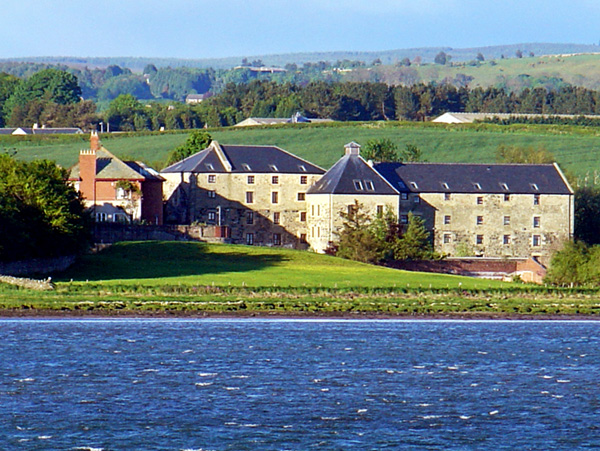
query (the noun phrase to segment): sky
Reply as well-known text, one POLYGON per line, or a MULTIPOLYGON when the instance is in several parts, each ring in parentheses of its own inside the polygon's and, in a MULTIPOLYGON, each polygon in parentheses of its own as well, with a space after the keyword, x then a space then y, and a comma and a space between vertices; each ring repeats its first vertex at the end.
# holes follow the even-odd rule
POLYGON ((0 58, 43 56, 122 56, 145 57, 206 58, 249 56, 283 53, 331 51, 369 51, 438 46, 460 48, 535 42, 593 44, 599 44, 600 0, 294 0, 103 0, 99 2, 87 0, 3 0, 0 22, 0 58))

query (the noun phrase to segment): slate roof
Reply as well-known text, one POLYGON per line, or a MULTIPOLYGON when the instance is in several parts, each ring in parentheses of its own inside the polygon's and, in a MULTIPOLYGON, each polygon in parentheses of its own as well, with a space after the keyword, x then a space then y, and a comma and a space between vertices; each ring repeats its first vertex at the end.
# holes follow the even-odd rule
POLYGON ((307 194, 352 194, 356 195, 375 194, 379 195, 384 194, 398 194, 398 191, 395 189, 359 155, 351 154, 347 154, 339 160, 312 186, 308 189, 307 194))
MULTIPOLYGON (((140 162, 128 161, 122 161, 104 148, 96 151, 96 177, 99 181, 100 179, 111 180, 136 180, 141 181, 146 180, 163 181, 164 179, 154 170, 148 167, 144 164, 140 162)), ((75 164, 71 169, 69 178, 72 180, 80 180, 79 164, 75 164)))
POLYGON ((214 140, 209 147, 189 157, 166 168, 160 172, 165 173, 187 172, 198 173, 223 173, 227 172, 240 173, 277 173, 324 174, 325 170, 282 149, 274 146, 221 145, 214 140), (219 156, 218 152, 222 152, 223 156, 231 166, 231 170, 229 170, 219 156))
POLYGON ((393 186, 401 192, 430 193, 434 192, 469 193, 540 194, 571 194, 572 190, 563 178, 557 166, 552 164, 471 164, 449 163, 379 163, 373 167, 393 186))

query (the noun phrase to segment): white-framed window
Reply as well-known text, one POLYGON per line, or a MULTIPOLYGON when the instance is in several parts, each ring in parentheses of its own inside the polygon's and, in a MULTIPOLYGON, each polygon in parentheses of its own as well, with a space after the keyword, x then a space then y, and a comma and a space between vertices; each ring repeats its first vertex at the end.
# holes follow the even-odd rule
POLYGON ((367 191, 374 191, 374 185, 372 181, 373 180, 365 180, 364 183, 367 191))
POLYGON ((444 244, 448 244, 451 243, 452 239, 452 235, 449 233, 445 233, 443 236, 443 242, 444 244))
POLYGON ((534 216, 533 219, 533 228, 540 228, 541 220, 542 219, 538 216, 534 216))
POLYGON ((248 176, 247 177, 247 184, 254 184, 255 182, 255 177, 254 175, 250 175, 248 176))
POLYGON ((363 184, 361 180, 353 180, 354 188, 358 191, 363 191, 364 189, 363 184))
POLYGON ((477 245, 481 245, 483 244, 484 236, 480 234, 476 235, 476 243, 477 245))
POLYGON ((276 224, 280 224, 280 212, 274 212, 273 215, 273 223, 276 224))
POLYGON ((476 220, 476 224, 479 225, 483 225, 483 216, 477 216, 476 220))
POLYGON ((212 211, 209 211, 207 217, 208 221, 213 222, 216 220, 216 213, 212 211))
POLYGON ((511 242, 511 236, 507 234, 503 236, 503 244, 505 245, 509 245, 511 242))
POLYGON ((297 200, 300 201, 305 201, 305 193, 303 192, 298 192, 297 195, 297 200))
POLYGON ((506 226, 510 225, 510 216, 504 216, 503 221, 503 225, 506 226))
POLYGON ((306 222, 307 215, 306 212, 300 212, 300 221, 302 222, 306 222))
POLYGON ((272 176, 272 184, 279 184, 279 176, 272 176))
POLYGON ((416 204, 419 204, 420 202, 420 198, 419 194, 415 194, 413 198, 413 202, 416 204))
POLYGON ((532 246, 537 247, 541 246, 541 236, 539 235, 533 235, 532 238, 532 246))
POLYGON ((210 191, 207 191, 208 198, 216 198, 216 191, 212 190, 208 190, 210 191))
POLYGON ((252 211, 247 211, 246 214, 246 224, 250 224, 248 225, 254 224, 254 212, 252 211))
POLYGON ((308 184, 308 179, 306 175, 302 175, 301 177, 300 175, 300 184, 304 185, 308 184))
POLYGON ((209 174, 207 178, 208 183, 216 183, 216 175, 214 174, 209 174))
POLYGON ((540 205, 540 195, 538 194, 534 194, 533 203, 533 205, 540 205))
POLYGON ((451 193, 444 193, 444 197, 445 201, 447 201, 451 200, 451 193))
POLYGON ((129 199, 131 196, 131 191, 125 189, 120 187, 116 188, 116 199, 129 199))
POLYGON ((482 205, 483 203, 483 196, 478 196, 476 200, 476 204, 478 205, 482 205))
POLYGON ((279 233, 274 233, 273 236, 273 245, 279 246, 280 244, 281 246, 281 234, 279 233))
POLYGON ((408 196, 409 197, 407 192, 402 192, 401 195, 401 200, 408 200, 408 196))
POLYGON ((106 222, 108 218, 107 214, 103 212, 99 212, 95 214, 96 223, 97 222, 106 222))
POLYGON ((246 233, 246 244, 249 245, 253 245, 254 243, 254 234, 252 233, 246 233))
POLYGON ((445 215, 444 218, 444 224, 447 225, 451 224, 451 216, 449 215, 445 215))

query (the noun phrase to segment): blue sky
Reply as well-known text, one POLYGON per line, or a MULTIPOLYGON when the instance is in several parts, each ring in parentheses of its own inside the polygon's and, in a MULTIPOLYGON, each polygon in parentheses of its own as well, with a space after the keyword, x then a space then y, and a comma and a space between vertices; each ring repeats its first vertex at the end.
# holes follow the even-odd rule
POLYGON ((279 53, 346 50, 351 51, 385 50, 416 47, 447 46, 456 48, 534 42, 597 44, 600 40, 600 1, 594 0, 341 0, 107 0, 96 2, 85 0, 4 0, 0 20, 0 57, 53 56, 129 56, 197 58, 257 55, 279 53))

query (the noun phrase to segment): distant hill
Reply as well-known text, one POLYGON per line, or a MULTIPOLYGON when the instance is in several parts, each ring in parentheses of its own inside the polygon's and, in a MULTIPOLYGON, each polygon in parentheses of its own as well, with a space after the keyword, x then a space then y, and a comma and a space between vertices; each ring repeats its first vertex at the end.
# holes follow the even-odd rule
POLYGON ((0 59, 0 62, 31 62, 51 64, 62 64, 73 67, 106 67, 112 65, 129 68, 134 71, 140 72, 147 64, 153 64, 158 67, 190 67, 224 69, 228 69, 239 65, 242 59, 246 57, 249 61, 260 60, 266 65, 271 66, 283 66, 289 63, 301 64, 307 62, 347 60, 358 60, 370 63, 378 58, 384 64, 393 64, 405 58, 413 59, 420 55, 423 63, 432 62, 441 50, 451 55, 454 62, 464 62, 472 60, 480 53, 487 59, 499 59, 503 55, 507 58, 513 58, 518 50, 527 56, 531 52, 537 56, 547 55, 587 53, 600 53, 600 46, 583 44, 537 43, 523 43, 506 45, 455 49, 450 47, 430 47, 401 49, 382 51, 356 52, 348 51, 295 53, 264 55, 244 55, 235 57, 186 59, 169 58, 129 57, 29 57, 0 59))

